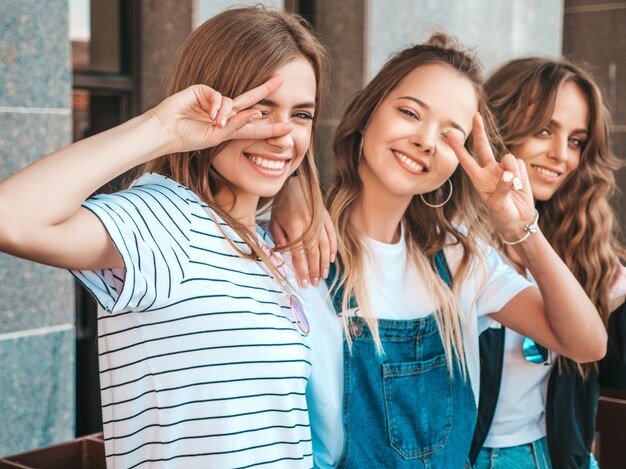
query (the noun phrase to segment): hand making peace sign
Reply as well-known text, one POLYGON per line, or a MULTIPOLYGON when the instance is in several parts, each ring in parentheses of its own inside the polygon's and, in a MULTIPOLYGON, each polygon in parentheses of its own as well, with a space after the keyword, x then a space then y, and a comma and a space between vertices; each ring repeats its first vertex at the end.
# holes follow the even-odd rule
POLYGON ((496 161, 484 127, 482 117, 477 113, 473 119, 473 133, 478 162, 468 152, 461 141, 452 133, 447 134, 448 141, 489 211, 492 219, 504 239, 514 240, 519 239, 522 227, 531 223, 535 218, 535 207, 530 183, 524 162, 509 154, 505 155, 500 162, 496 161))
POLYGON ((272 93, 280 87, 283 81, 280 76, 274 76, 261 85, 232 99, 224 96, 206 85, 193 85, 167 98, 149 112, 156 116, 169 134, 173 148, 171 152, 191 151, 215 146, 229 139, 263 139, 285 135, 293 129, 288 123, 254 125, 250 123, 261 117, 260 111, 249 108, 272 93))

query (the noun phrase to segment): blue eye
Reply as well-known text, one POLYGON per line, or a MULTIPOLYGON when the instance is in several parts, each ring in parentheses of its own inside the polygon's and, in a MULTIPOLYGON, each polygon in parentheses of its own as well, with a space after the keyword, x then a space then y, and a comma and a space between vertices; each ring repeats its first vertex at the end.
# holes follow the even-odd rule
POLYGON ((310 114, 312 113, 304 112, 296 112, 295 114, 294 112, 294 117, 301 119, 308 120, 312 120, 314 119, 314 115, 310 114))
POLYGON ((411 110, 409 109, 404 108, 400 108, 399 111, 404 114, 419 121, 420 119, 419 115, 418 115, 411 110))

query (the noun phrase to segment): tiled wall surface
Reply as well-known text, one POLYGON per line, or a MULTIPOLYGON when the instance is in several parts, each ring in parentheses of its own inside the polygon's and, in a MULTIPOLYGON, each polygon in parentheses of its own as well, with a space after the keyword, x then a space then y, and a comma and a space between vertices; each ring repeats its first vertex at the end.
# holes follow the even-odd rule
POLYGON ((369 36, 370 58, 367 71, 369 78, 373 77, 391 54, 411 44, 423 42, 433 30, 440 29, 455 36, 467 47, 476 48, 480 59, 487 71, 499 64, 514 57, 529 55, 559 55, 561 51, 563 7, 563 0, 437 0, 397 0, 393 2, 394 8, 390 8, 386 0, 369 0, 369 36))
MULTIPOLYGON (((0 255, 0 423, 0 456, 19 452, 74 438, 74 290, 71 275, 63 271, 0 255)), ((68 143, 71 138, 71 89, 70 56, 67 26, 68 0, 3 0, 0 4, 0 180, 47 153, 68 143)))

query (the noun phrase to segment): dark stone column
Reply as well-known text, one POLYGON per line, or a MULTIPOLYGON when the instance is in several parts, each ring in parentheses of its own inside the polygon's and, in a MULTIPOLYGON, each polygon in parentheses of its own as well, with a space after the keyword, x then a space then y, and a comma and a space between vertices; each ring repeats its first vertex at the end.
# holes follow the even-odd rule
POLYGON ((346 105, 354 93, 362 89, 365 83, 367 56, 367 2, 359 0, 347 0, 339 2, 332 0, 317 0, 316 5, 316 28, 322 41, 327 48, 331 61, 330 72, 327 89, 327 98, 323 104, 322 116, 318 129, 316 144, 317 163, 321 178, 324 184, 331 182, 335 172, 332 144, 335 129, 346 105))
POLYGON ((159 103, 166 95, 167 89, 178 50, 186 38, 193 31, 193 0, 170 1, 166 0, 141 0, 139 13, 140 23, 139 55, 140 59, 137 72, 139 83, 139 112, 144 112, 159 103))

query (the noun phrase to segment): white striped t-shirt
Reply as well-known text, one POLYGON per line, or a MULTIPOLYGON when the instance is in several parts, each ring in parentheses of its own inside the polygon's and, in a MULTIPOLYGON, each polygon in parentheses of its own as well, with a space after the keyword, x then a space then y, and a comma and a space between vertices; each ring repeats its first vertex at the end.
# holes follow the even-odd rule
POLYGON ((291 317, 289 300, 261 263, 240 257, 224 238, 221 230, 246 249, 242 240, 190 190, 161 175, 147 174, 138 179, 128 191, 94 197, 83 204, 100 219, 123 258, 125 269, 73 272, 105 309, 98 317, 98 343, 105 449, 109 468, 151 467, 312 467, 311 438, 304 390, 310 373, 310 349, 291 317))

